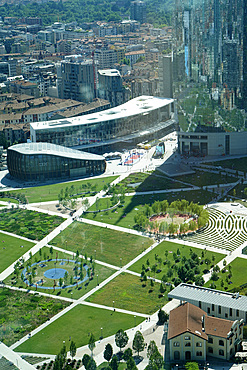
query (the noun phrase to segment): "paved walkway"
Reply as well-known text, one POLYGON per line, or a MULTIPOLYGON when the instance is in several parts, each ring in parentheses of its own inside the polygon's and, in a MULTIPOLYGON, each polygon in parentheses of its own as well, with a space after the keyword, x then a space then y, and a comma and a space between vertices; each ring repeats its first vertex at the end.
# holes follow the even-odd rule
MULTIPOLYGON (((60 317, 77 305, 81 304, 113 310, 113 307, 108 307, 101 305, 94 304, 90 302, 84 302, 88 297, 96 291, 101 288, 114 278, 123 272, 137 274, 128 270, 129 267, 158 245, 160 243, 155 243, 126 265, 120 268, 115 266, 110 266, 116 270, 109 278, 102 282, 92 290, 77 300, 75 301, 71 299, 72 304, 55 316, 49 321, 34 330, 31 334, 32 336, 60 317)), ((147 319, 138 326, 127 331, 129 338, 129 345, 130 347, 136 330, 140 330, 143 334, 146 342, 148 343, 154 337, 159 349, 163 354, 163 348, 161 343, 163 328, 156 326, 157 318, 157 312, 150 317, 150 319, 145 315, 135 312, 123 310, 116 308, 114 309, 118 312, 122 312, 145 318, 147 319)), ((72 223, 74 218, 82 222, 94 224, 98 226, 111 228, 120 231, 135 233, 136 235, 140 235, 140 233, 135 231, 113 225, 106 224, 86 219, 79 219, 82 212, 85 209, 83 205, 72 217, 65 215, 62 216, 67 219, 57 228, 31 249, 33 255, 35 253, 41 248, 48 243, 63 230, 72 223)), ((115 345, 115 336, 106 338, 96 343, 96 347, 94 351, 96 363, 99 364, 103 361, 103 353, 106 343, 111 343, 116 352, 118 350, 115 345)), ((229 263, 241 254, 240 247, 233 252, 225 257, 227 263, 229 263)), ((173 300, 162 308, 168 313, 179 304, 179 301, 173 300)), ((205 249, 204 245, 199 245, 196 243, 186 242, 174 239, 169 241, 189 245, 205 249)), ((4 280, 13 270, 14 263, 0 275, 0 280, 4 280)), ((84 353, 90 353, 87 345, 77 350, 77 357, 81 358, 84 353)), ((97 198, 104 196, 106 192, 102 191, 94 197, 89 197, 89 207, 95 202, 97 198)), ((129 193, 130 196, 134 194, 140 195, 174 191, 174 189, 166 191, 160 191, 129 193)), ((144 360, 137 366, 140 370, 144 369, 147 364, 147 359, 144 351, 144 360)), ((11 350, 17 347, 26 340, 28 340, 28 335, 11 346, 11 350)), ((128 176, 130 172, 124 173, 114 181, 114 185, 128 176)), ((177 191, 183 191, 199 189, 198 187, 175 189, 177 191)), ((37 209, 34 204, 27 207, 27 208, 36 210, 40 212, 40 208, 37 209)), ((207 249, 222 253, 222 250, 207 247, 207 249)), ((24 255, 24 259, 28 259, 30 250, 24 255)), ((220 268, 223 268, 223 259, 218 264, 220 268)), ((206 281, 210 278, 210 274, 203 276, 206 281)), ((106 265, 101 260, 96 262, 106 265)), ((47 213, 46 209, 41 211, 47 213)), ((48 214, 52 214, 50 210, 48 214)), ((141 236, 145 236, 142 232, 141 236)))
POLYGON ((14 364, 18 369, 23 370, 31 370, 36 369, 36 367, 30 364, 20 357, 20 355, 12 351, 11 349, 1 342, 0 343, 0 355, 4 357, 14 364))

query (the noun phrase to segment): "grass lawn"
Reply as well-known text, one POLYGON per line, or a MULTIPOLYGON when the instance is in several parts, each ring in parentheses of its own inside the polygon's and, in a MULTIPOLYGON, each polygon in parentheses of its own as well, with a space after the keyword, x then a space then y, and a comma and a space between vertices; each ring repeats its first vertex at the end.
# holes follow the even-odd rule
MULTIPOLYGON (((144 257, 137 261, 135 264, 130 267, 130 271, 131 270, 141 274, 143 264, 147 269, 147 260, 149 260, 150 266, 157 264, 157 269, 161 271, 155 274, 156 279, 161 279, 163 275, 168 273, 169 264, 171 268, 174 263, 173 253, 177 253, 178 248, 180 252, 180 259, 184 256, 189 259, 191 250, 195 253, 200 257, 200 266, 201 273, 208 267, 205 263, 205 258, 209 258, 212 262, 212 256, 214 259, 213 265, 217 263, 224 258, 225 255, 220 253, 216 253, 180 244, 167 241, 164 241, 157 246, 144 257), (165 252, 168 251, 167 258, 165 252), (204 257, 201 256, 203 251, 204 257), (171 265, 167 262, 170 261, 171 265), (163 262, 166 262, 165 266, 163 262), (161 257, 162 261, 159 260, 161 257)), ((150 271, 151 277, 155 275, 150 271)), ((175 270, 174 275, 175 277, 175 270)))
POLYGON ((223 168, 227 168, 245 172, 247 172, 247 158, 245 157, 241 158, 239 158, 223 160, 219 161, 211 162, 205 162, 206 165, 220 166, 223 168))
POLYGON ((229 183, 233 183, 237 181, 237 178, 229 176, 218 175, 218 174, 207 172, 201 171, 197 171, 193 174, 191 174, 184 176, 178 176, 175 178, 181 181, 184 181, 193 185, 201 187, 203 186, 221 184, 229 183))
MULTIPOLYGON (((118 370, 124 370, 128 367, 127 366, 126 362, 120 362, 118 365, 118 370)), ((105 370, 103 369, 108 368, 108 362, 104 362, 100 364, 97 368, 99 370, 105 370)))
POLYGON ((115 307, 142 313, 149 315, 157 311, 161 307, 167 303, 167 291, 162 296, 159 290, 160 284, 155 282, 153 288, 150 284, 150 280, 148 280, 146 284, 142 282, 140 278, 128 273, 123 273, 118 276, 101 289, 96 292, 87 299, 87 301, 113 307, 113 300, 115 307))
POLYGON ((188 187, 182 183, 175 180, 166 176, 159 171, 155 171, 151 173, 142 173, 142 172, 130 174, 129 176, 120 182, 117 186, 122 186, 125 188, 125 192, 138 191, 136 192, 148 191, 172 189, 183 188, 188 187))
MULTIPOLYGON (((125 197, 125 201, 123 206, 121 205, 117 208, 107 212, 91 213, 87 213, 83 214, 83 218, 84 217, 98 221, 120 226, 128 228, 134 228, 135 223, 134 219, 136 212, 142 208, 146 204, 152 205, 156 200, 162 200, 167 199, 169 203, 175 200, 180 199, 178 200, 185 199, 189 201, 197 202, 200 204, 206 204, 212 200, 213 194, 209 192, 201 190, 196 191, 184 191, 176 193, 170 193, 147 195, 138 195, 125 197)), ((111 199, 104 198, 101 203, 103 206, 107 206, 108 203, 111 203, 111 199)), ((94 204, 89 210, 95 210, 95 205, 94 204)))
POLYGON ((19 201, 17 199, 4 197, 3 199, 1 196, 0 201, 8 202, 12 203, 19 204, 19 201))
MULTIPOLYGON (((24 352, 48 354, 56 354, 61 350, 64 340, 67 350, 69 350, 69 336, 75 342, 77 347, 80 347, 88 344, 90 333, 94 335, 96 340, 99 340, 102 331, 103 337, 107 337, 116 333, 120 329, 126 330, 134 326, 134 316, 115 312, 110 310, 106 310, 82 305, 78 305, 55 321, 18 347, 15 351, 20 352, 24 352)), ((136 316, 136 325, 142 322, 143 318, 136 316)))
POLYGON ((123 265, 127 263, 139 254, 145 249, 149 247, 152 243, 151 239, 138 236, 105 228, 78 222, 74 222, 64 230, 55 238, 51 242, 51 244, 76 252, 78 250, 80 254, 87 255, 87 257, 92 256, 94 259, 109 263, 117 266, 123 265))
MULTIPOLYGON (((83 180, 67 182, 65 183, 60 183, 35 187, 26 188, 10 192, 14 194, 17 193, 21 193, 25 195, 29 203, 35 203, 56 200, 58 199, 58 195, 63 188, 64 192, 67 186, 69 189, 72 185, 74 188, 74 193, 81 193, 90 190, 94 185, 95 187, 94 191, 98 192, 103 189, 104 185, 112 182, 118 176, 113 176, 109 177, 101 178, 93 179, 93 178, 83 180)), ((81 194, 77 196, 82 196, 81 194)))
POLYGON ((211 280, 207 282, 206 286, 210 286, 211 283, 214 283, 216 287, 215 289, 230 291, 234 289, 242 294, 247 294, 247 273, 246 275, 247 267, 247 260, 242 258, 237 258, 230 264, 231 266, 231 271, 232 275, 229 279, 229 268, 230 267, 226 266, 226 272, 222 272, 222 271, 218 273, 218 280, 214 282, 211 280), (245 288, 240 286, 243 285, 246 284, 245 288))
POLYGON ((64 221, 64 219, 58 216, 51 216, 46 214, 28 210, 14 208, 16 209, 4 209, 0 210, 0 229, 34 240, 40 240, 43 238, 64 221))
POLYGON ((1 233, 0 234, 0 251, 1 256, 0 261, 0 272, 4 271, 11 264, 18 259, 25 253, 33 246, 33 243, 23 240, 18 239, 18 238, 1 233))
POLYGON ((53 316, 61 310, 69 305, 68 302, 60 301, 46 297, 15 291, 5 288, 0 288, 0 340, 9 346, 53 316))
MULTIPOLYGON (((37 288, 37 292, 44 292, 56 296, 60 296, 78 299, 110 276, 115 270, 109 268, 96 263, 87 261, 87 267, 89 268, 90 276, 86 281, 81 284, 66 288, 64 285, 75 284, 76 280, 74 279, 75 273, 75 263, 71 262, 68 262, 68 258, 73 261, 73 256, 60 252, 54 251, 52 255, 50 253, 49 248, 44 247, 32 257, 31 264, 35 263, 38 261, 42 261, 46 260, 46 262, 36 265, 30 268, 30 272, 34 268, 35 274, 32 280, 32 286, 28 286, 28 289, 35 290, 36 292, 36 285, 43 278, 43 286, 54 288, 54 279, 45 278, 44 273, 48 270, 56 268, 62 268, 66 270, 68 274, 67 282, 63 280, 63 289, 48 289, 37 288), (58 259, 58 262, 49 260, 50 259, 58 259), (95 273, 91 274, 93 268, 95 273), (62 266, 60 262, 64 263, 62 266)), ((14 273, 4 280, 6 284, 16 285, 21 288, 27 288, 27 286, 21 278, 21 272, 18 280, 14 273)), ((78 270, 77 275, 79 279, 80 272, 80 263, 84 264, 86 261, 78 259, 78 270)), ((87 271, 83 266, 82 273, 82 279, 87 276, 87 271)), ((59 279, 55 279, 57 288, 59 287, 59 279)), ((27 279, 28 275, 26 275, 27 279)))

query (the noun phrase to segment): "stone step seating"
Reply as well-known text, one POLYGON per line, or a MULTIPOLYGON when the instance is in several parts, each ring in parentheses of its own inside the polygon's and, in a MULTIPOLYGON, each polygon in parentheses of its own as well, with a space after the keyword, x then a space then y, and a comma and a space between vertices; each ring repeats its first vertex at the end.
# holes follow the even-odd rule
POLYGON ((186 237, 186 240, 207 246, 233 251, 244 243, 247 239, 247 220, 243 217, 230 214, 226 214, 218 209, 214 208, 210 208, 209 211, 210 216, 208 224, 203 232, 186 237))

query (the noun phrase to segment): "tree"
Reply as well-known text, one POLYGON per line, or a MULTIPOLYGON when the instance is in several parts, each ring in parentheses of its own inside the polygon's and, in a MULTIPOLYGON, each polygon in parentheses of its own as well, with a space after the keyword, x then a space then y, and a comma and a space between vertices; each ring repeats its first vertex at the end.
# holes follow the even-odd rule
POLYGON ((76 354, 76 350, 77 350, 75 342, 72 340, 70 346, 70 354, 73 360, 73 358, 74 358, 76 354))
POLYGON ((93 334, 91 333, 89 340, 89 342, 88 346, 91 352, 91 356, 93 356, 93 351, 95 347, 95 338, 93 334))
POLYGON ((150 357, 149 362, 149 364, 154 367, 157 366, 158 369, 161 369, 163 366, 164 362, 163 357, 159 352, 158 350, 150 357))
POLYGON ((133 357, 133 353, 131 348, 127 348, 124 352, 123 354, 123 358, 125 362, 127 362, 129 358, 133 357))
POLYGON ((130 357, 127 361, 127 370, 137 370, 137 367, 133 358, 134 357, 130 357))
POLYGON ((54 370, 58 370, 63 369, 63 368, 65 364, 67 355, 66 351, 66 347, 64 345, 61 350, 58 355, 57 355, 55 359, 53 368, 54 370))
POLYGON ((109 344, 106 344, 104 354, 104 358, 109 364, 110 359, 111 360, 113 353, 113 349, 111 345, 112 344, 107 343, 109 344))
POLYGON ((110 363, 110 366, 112 370, 118 370, 118 360, 116 355, 114 355, 110 363))
POLYGON ((214 270, 211 275, 211 280, 216 281, 218 280, 218 275, 214 270))
POLYGON ((156 345, 155 341, 150 341, 149 345, 147 349, 147 357, 149 358, 157 351, 158 351, 157 345, 156 345))
POLYGON ((141 332, 139 331, 138 330, 135 334, 133 341, 132 347, 134 351, 135 350, 138 354, 138 358, 139 356, 139 352, 143 351, 145 347, 144 337, 143 336, 141 332))
POLYGON ((188 370, 199 370, 199 368, 198 363, 194 362, 187 362, 185 365, 185 369, 188 370))
POLYGON ((87 368, 87 366, 90 360, 90 356, 88 354, 84 354, 83 358, 82 359, 82 363, 84 366, 86 370, 87 368))
POLYGON ((120 349, 121 352, 122 348, 126 346, 128 342, 128 338, 129 339, 126 333, 127 332, 125 332, 121 329, 119 329, 117 333, 115 335, 115 342, 116 344, 120 349))
POLYGON ((97 366, 95 360, 92 358, 90 358, 88 362, 86 370, 96 370, 97 368, 97 366))
POLYGON ((169 316, 169 315, 162 310, 161 308, 158 313, 158 322, 161 326, 162 325, 168 320, 169 316))

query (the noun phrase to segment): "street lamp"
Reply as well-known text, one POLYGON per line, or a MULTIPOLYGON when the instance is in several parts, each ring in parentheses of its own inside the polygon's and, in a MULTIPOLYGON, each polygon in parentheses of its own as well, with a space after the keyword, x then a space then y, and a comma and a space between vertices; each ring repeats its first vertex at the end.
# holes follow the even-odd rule
POLYGON ((97 287, 99 285, 98 282, 98 273, 97 276, 97 287))
POLYGON ((136 314, 134 317, 134 322, 136 327, 136 314))
POLYGON ((95 261, 96 259, 96 250, 94 250, 95 256, 95 261))
POLYGON ((101 338, 103 338, 103 328, 101 326, 101 338))
POLYGON ((114 303, 114 299, 113 302, 113 310, 115 311, 114 303))
POLYGON ((120 269, 122 266, 122 258, 120 256, 120 269))

